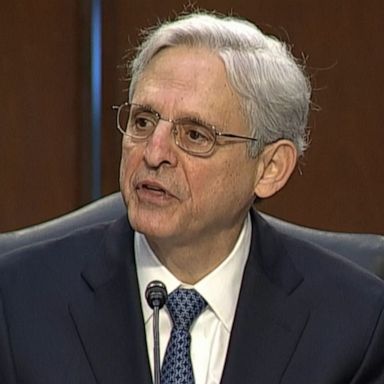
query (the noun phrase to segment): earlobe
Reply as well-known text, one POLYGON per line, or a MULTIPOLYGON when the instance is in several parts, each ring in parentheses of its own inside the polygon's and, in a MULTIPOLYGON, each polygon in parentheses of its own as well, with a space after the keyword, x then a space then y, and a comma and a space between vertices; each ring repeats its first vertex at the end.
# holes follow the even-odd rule
POLYGON ((260 198, 267 198, 273 195, 284 187, 288 181, 296 165, 297 159, 297 151, 293 142, 286 140, 280 140, 267 146, 263 151, 259 157, 258 171, 259 175, 258 175, 255 187, 255 195, 260 198))

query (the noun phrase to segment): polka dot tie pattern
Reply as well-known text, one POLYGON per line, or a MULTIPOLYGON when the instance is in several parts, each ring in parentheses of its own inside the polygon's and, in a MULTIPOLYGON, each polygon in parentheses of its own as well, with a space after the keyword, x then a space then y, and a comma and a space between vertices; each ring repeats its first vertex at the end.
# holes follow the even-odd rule
POLYGON ((161 384, 195 384, 190 353, 190 347, 191 341, 190 328, 193 322, 201 313, 207 304, 200 294, 196 291, 192 289, 188 289, 178 288, 169 295, 166 305, 171 316, 173 324, 170 338, 164 358, 161 373, 161 384))

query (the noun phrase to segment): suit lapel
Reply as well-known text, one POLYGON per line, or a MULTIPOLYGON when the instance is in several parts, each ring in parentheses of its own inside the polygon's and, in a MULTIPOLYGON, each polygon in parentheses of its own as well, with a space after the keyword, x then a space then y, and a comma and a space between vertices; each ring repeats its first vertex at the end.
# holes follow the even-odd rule
POLYGON ((279 236, 260 218, 252 214, 253 231, 251 248, 242 283, 235 320, 233 326, 221 384, 231 384, 241 380, 241 384, 262 383, 275 384, 280 383, 284 371, 292 356, 309 317, 309 311, 308 306, 295 296, 295 292, 303 280, 295 268, 283 245, 279 242, 279 236))
POLYGON ((84 294, 76 298, 70 305, 70 312, 74 321, 83 346, 98 383, 103 384, 152 383, 149 367, 144 326, 133 252, 133 233, 125 219, 116 223, 107 231, 104 249, 100 249, 100 253, 82 274, 85 287, 84 294))

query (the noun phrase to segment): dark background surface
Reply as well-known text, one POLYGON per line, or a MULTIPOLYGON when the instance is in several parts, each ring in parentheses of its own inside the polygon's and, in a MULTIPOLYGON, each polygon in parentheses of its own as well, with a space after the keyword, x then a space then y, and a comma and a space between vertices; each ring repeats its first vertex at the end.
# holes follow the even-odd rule
MULTIPOLYGON (((305 57, 314 88, 313 102, 321 110, 313 112, 310 121, 312 143, 300 167, 286 188, 276 196, 261 203, 260 209, 279 217, 301 224, 329 230, 384 233, 384 157, 383 100, 384 78, 383 69, 384 3, 380 0, 365 2, 357 0, 306 0, 202 1, 194 2, 200 7, 243 16, 258 24, 265 32, 274 34, 292 44, 295 55, 305 57)), ((90 117, 89 60, 90 0, 42 1, 0 1, 0 232, 38 223, 82 206, 91 200, 90 179, 90 117)), ((120 137, 115 128, 115 117, 110 105, 125 101, 127 84, 123 79, 123 56, 137 44, 140 28, 148 26, 183 9, 182 3, 176 1, 111 0, 103 2, 102 13, 103 66, 102 71, 102 195, 118 190, 118 169, 120 153, 120 137)))

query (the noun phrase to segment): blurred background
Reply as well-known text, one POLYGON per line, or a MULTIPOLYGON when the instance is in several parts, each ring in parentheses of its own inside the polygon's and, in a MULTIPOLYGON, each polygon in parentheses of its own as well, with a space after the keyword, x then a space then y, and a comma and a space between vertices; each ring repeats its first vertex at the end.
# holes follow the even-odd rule
MULTIPOLYGON (((126 101, 128 84, 124 80, 124 62, 139 41, 140 30, 185 9, 185 3, 174 0, 151 1, 145 0, 26 0, 12 1, 0 0, 0 232, 32 225, 66 213, 100 197, 118 190, 118 173, 121 138, 115 127, 115 115, 110 106, 126 101)), ((312 144, 289 184, 280 194, 261 203, 259 209, 292 222, 323 229, 360 232, 384 233, 384 120, 383 116, 384 62, 383 42, 384 30, 384 3, 380 0, 229 0, 199 0, 192 3, 199 7, 242 16, 254 22, 266 32, 277 36, 291 45, 296 56, 305 58, 314 89, 313 101, 318 110, 312 112, 310 123, 312 144)))

